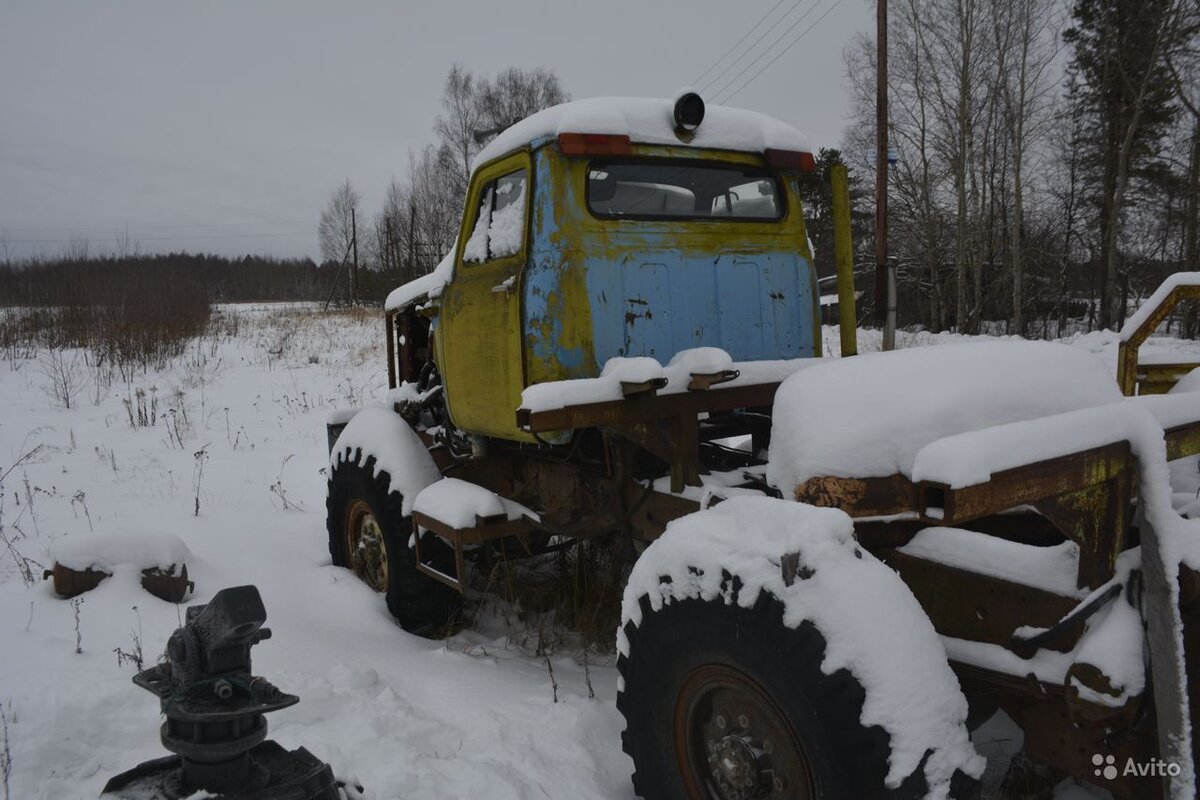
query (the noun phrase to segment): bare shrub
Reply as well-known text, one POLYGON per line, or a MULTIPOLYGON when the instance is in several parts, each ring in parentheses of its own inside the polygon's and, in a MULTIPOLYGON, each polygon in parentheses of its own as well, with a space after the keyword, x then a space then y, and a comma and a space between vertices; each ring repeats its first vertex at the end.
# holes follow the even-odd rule
POLYGON ((39 359, 39 370, 47 380, 42 389, 53 401, 69 410, 75 399, 85 387, 86 380, 81 371, 77 352, 60 350, 47 350, 39 359))

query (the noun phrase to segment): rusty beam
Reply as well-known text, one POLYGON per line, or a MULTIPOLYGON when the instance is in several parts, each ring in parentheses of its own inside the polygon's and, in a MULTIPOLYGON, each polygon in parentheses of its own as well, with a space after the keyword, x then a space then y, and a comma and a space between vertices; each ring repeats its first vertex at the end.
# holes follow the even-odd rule
POLYGON ((865 478, 815 477, 796 487, 795 500, 817 506, 839 508, 854 517, 872 517, 889 516, 912 512, 916 506, 916 490, 914 484, 903 475, 898 474, 887 477, 865 478))
POLYGON ((1130 337, 1119 344, 1117 381, 1122 392, 1127 396, 1133 396, 1137 390, 1138 356, 1139 348, 1158 326, 1168 318, 1181 300, 1200 301, 1200 285, 1181 285, 1173 288, 1161 304, 1151 312, 1143 323, 1130 337))
POLYGON ((1193 455, 1200 454, 1200 421, 1171 428, 1165 431, 1165 436, 1168 461, 1184 458, 1193 455))
MULTIPOLYGON (((910 555, 896 550, 884 550, 876 555, 899 573, 932 622, 939 634, 965 640, 990 643, 1008 648, 1016 630, 1024 625, 1049 629, 1075 609, 1078 599, 910 555)), ((1072 637, 1066 637, 1047 648, 1067 652, 1073 647, 1083 628, 1082 622, 1072 637)))
POLYGON ((516 412, 518 427, 529 432, 540 433, 594 427, 605 427, 672 418, 681 414, 728 411, 740 408, 766 407, 772 404, 779 383, 768 383, 726 388, 714 388, 706 391, 663 394, 577 405, 564 408, 539 411, 520 409, 516 412))

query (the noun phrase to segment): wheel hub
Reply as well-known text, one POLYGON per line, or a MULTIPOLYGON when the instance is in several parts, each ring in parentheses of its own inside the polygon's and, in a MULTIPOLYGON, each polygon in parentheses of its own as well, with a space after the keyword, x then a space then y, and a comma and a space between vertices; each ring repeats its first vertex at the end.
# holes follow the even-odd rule
POLYGON ((723 796, 731 800, 749 800, 760 795, 760 791, 770 787, 772 771, 763 756, 763 750, 757 743, 743 736, 728 735, 716 742, 709 741, 708 746, 710 752, 708 761, 723 796))
POLYGON ((386 591, 388 584, 388 567, 382 529, 370 508, 365 502, 359 500, 350 505, 347 515, 346 535, 351 569, 365 582, 377 591, 386 591))
POLYGON ((726 665, 711 664, 697 668, 684 680, 676 699, 674 720, 676 751, 690 800, 811 800, 816 797, 816 789, 806 753, 785 715, 761 687, 745 673, 726 665))

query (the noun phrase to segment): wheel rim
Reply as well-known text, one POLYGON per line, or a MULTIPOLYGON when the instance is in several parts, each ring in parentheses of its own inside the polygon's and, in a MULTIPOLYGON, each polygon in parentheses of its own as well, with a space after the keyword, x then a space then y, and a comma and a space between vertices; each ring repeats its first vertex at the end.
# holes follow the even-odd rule
POLYGON ((709 664, 697 668, 687 676, 676 698, 673 721, 676 756, 680 772, 691 800, 746 800, 765 798, 815 800, 817 796, 810 762, 799 739, 779 707, 752 678, 727 665, 709 664))
POLYGON ((364 500, 356 499, 350 503, 347 509, 344 528, 346 551, 351 568, 358 577, 375 590, 381 592, 386 591, 388 586, 388 566, 382 529, 371 508, 364 500))

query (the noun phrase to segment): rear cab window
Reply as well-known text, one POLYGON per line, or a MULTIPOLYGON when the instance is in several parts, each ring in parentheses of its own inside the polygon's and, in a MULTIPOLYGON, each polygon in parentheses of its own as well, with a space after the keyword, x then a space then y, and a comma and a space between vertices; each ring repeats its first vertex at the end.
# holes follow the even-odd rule
POLYGON ((774 221, 783 218, 784 193, 778 179, 769 170, 748 166, 707 162, 660 159, 656 160, 596 160, 589 163, 586 192, 588 208, 594 216, 605 218, 658 219, 696 219, 774 221))

